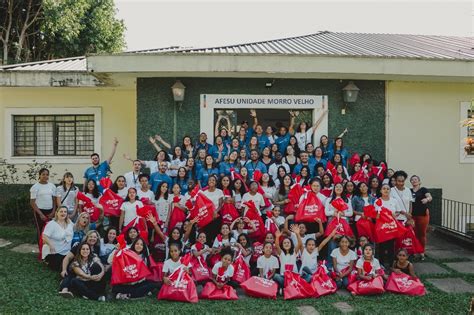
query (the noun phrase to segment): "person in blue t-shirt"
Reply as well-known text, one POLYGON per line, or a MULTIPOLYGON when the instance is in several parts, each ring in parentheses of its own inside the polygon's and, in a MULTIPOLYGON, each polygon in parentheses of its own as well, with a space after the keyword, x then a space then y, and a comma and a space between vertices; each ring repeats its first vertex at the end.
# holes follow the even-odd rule
POLYGON ((218 176, 220 171, 216 168, 213 157, 211 155, 207 155, 205 159, 205 165, 202 167, 197 176, 198 184, 199 182, 200 187, 206 187, 208 184, 208 180, 211 175, 215 175, 218 176))
POLYGON ((207 142, 207 138, 208 139, 206 132, 202 132, 199 137, 199 141, 195 143, 195 150, 204 149, 206 152, 207 153, 212 146, 212 145, 207 142))
POLYGON ((219 173, 221 177, 224 176, 230 176, 231 174, 231 169, 233 169, 237 171, 240 169, 240 165, 237 159, 238 157, 238 152, 236 151, 231 151, 229 155, 228 161, 224 161, 219 163, 219 173))
POLYGON ((321 163, 326 169, 327 163, 327 159, 326 161, 323 157, 323 151, 320 146, 316 147, 313 153, 314 153, 314 156, 310 157, 309 162, 315 165, 319 163, 321 163))
POLYGON ((163 161, 162 160, 159 164, 159 168, 158 172, 155 172, 150 175, 149 184, 151 185, 151 189, 154 193, 158 187, 160 183, 164 182, 168 182, 168 187, 171 188, 173 183, 171 177, 166 174, 166 173, 168 166, 167 162, 163 161))
POLYGON ((216 163, 223 161, 228 154, 228 147, 224 142, 222 137, 220 136, 216 136, 215 140, 215 144, 209 149, 209 155, 211 155, 216 161, 216 163))
POLYGON ((293 170, 293 175, 299 175, 301 170, 304 166, 307 166, 309 168, 310 172, 310 176, 313 177, 314 175, 314 165, 316 164, 312 164, 309 160, 309 156, 307 152, 305 151, 304 151, 300 153, 300 159, 301 163, 297 164, 293 170))
POLYGON ((112 150, 110 155, 106 161, 100 162, 100 157, 98 153, 91 154, 91 158, 92 166, 87 168, 84 173, 84 188, 89 180, 94 180, 99 188, 101 192, 103 188, 99 185, 99 181, 103 178, 107 176, 108 172, 110 169, 110 164, 116 152, 118 142, 117 138, 114 137, 112 150))
POLYGON ((348 150, 344 147, 343 140, 342 136, 346 133, 347 133, 347 129, 344 130, 344 131, 339 137, 335 138, 334 142, 330 148, 329 151, 330 161, 334 158, 335 154, 340 154, 342 158, 342 160, 343 166, 347 167, 347 161, 349 157, 349 154, 348 150))
POLYGON ((275 139, 275 143, 278 145, 279 151, 283 154, 285 153, 286 149, 289 144, 290 138, 294 133, 294 127, 296 112, 290 111, 289 111, 290 115, 290 123, 289 128, 284 127, 284 126, 280 127, 279 131, 278 138, 275 139))
POLYGON ((250 160, 246 162, 244 166, 247 168, 248 172, 248 178, 253 178, 253 173, 257 170, 259 170, 263 175, 263 173, 267 173, 267 168, 264 163, 258 160, 259 156, 259 154, 257 150, 251 150, 250 155, 250 160))

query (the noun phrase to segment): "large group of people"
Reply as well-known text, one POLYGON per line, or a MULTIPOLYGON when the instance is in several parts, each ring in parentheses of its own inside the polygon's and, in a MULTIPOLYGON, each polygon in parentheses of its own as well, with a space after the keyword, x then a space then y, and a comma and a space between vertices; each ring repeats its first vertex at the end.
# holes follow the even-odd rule
POLYGON ((416 174, 409 177, 405 171, 389 169, 385 161, 377 161, 368 153, 358 154, 343 145, 347 130, 331 141, 326 135, 313 144, 313 135, 321 120, 312 126, 304 122, 294 124, 299 112, 290 111, 290 126, 280 126, 276 133, 274 127, 260 125, 255 111, 251 111, 253 126, 244 120, 237 128, 222 127, 217 121, 213 144, 209 143, 206 133, 200 133, 196 142, 186 135, 180 144, 173 147, 158 135, 149 137, 149 142, 157 152, 153 160, 132 159, 127 153, 122 156, 131 162, 131 171, 122 175, 112 174, 110 169, 118 144, 115 138, 110 156, 103 162, 97 153, 91 155, 91 166, 84 171, 82 191, 76 186, 72 172, 65 173, 58 187, 49 182, 49 169, 40 169, 38 182, 31 187, 31 202, 37 229, 42 261, 62 276, 59 292, 64 297, 78 296, 93 300, 105 301, 106 289, 110 283, 113 298, 126 299, 142 297, 171 284, 176 270, 181 268, 192 276, 198 285, 214 284, 217 289, 240 286, 236 273, 243 260, 251 275, 274 281, 278 286, 280 294, 285 289, 285 273, 299 274, 308 284, 321 265, 340 288, 348 288, 353 281, 366 281, 380 275, 386 281, 389 274, 404 274, 416 278, 410 259, 423 259, 431 196, 416 174), (125 253, 139 260, 135 267, 148 269, 148 276, 122 282, 120 272, 130 267, 123 265, 125 253), (187 255, 209 271, 209 278, 200 279, 183 259, 187 255), (399 231, 395 236, 376 236, 386 227, 399 231), (405 234, 412 235, 408 242, 404 241, 405 234))

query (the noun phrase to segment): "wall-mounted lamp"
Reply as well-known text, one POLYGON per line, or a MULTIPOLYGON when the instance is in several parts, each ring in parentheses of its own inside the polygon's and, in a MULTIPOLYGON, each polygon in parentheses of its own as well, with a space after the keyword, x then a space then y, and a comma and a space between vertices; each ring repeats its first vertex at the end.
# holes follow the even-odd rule
POLYGON ((360 89, 352 82, 354 81, 349 81, 349 83, 341 90, 343 91, 344 107, 341 112, 342 115, 345 115, 346 109, 348 103, 355 103, 357 99, 360 89))
POLYGON ((275 80, 271 80, 273 81, 268 81, 265 83, 265 87, 268 89, 272 88, 272 87, 275 82, 275 80))
POLYGON ((183 83, 179 80, 176 80, 176 81, 171 88, 173 95, 174 101, 177 102, 183 102, 184 100, 185 92, 185 88, 186 88, 183 83))
POLYGON ((354 81, 350 81, 342 90, 343 90, 343 95, 344 101, 347 105, 347 103, 352 103, 356 102, 360 89, 352 82, 354 81))

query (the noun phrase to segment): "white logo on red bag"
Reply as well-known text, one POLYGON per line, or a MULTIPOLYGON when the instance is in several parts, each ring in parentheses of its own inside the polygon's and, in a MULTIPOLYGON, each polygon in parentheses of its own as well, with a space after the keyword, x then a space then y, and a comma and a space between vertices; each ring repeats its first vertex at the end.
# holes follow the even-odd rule
POLYGON ((370 283, 368 282, 363 281, 359 282, 359 287, 364 288, 365 288, 369 287, 370 283))
POLYGON ((314 214, 318 212, 319 210, 319 209, 318 205, 308 205, 304 207, 304 211, 309 214, 314 214))
POLYGON ((328 289, 334 289, 334 286, 331 280, 329 280, 321 282, 321 286, 328 289))
POLYGON ((409 287, 413 285, 414 282, 407 276, 408 277, 395 278, 395 281, 399 287, 409 288, 409 287))
POLYGON ((132 264, 132 265, 125 266, 123 269, 123 272, 127 273, 130 277, 130 278, 134 278, 138 277, 138 270, 136 264, 132 264))
POLYGON ((397 229, 397 225, 395 221, 391 221, 393 222, 387 223, 382 224, 380 229, 382 230, 386 229, 389 230, 393 230, 397 229))
POLYGON ((173 284, 173 288, 174 287, 177 289, 182 290, 186 290, 188 285, 188 281, 183 279, 184 280, 179 281, 175 281, 173 284))
POLYGON ((404 239, 403 239, 401 243, 402 243, 402 245, 410 247, 413 245, 412 239, 410 238, 406 238, 404 239))
POLYGON ((198 219, 199 221, 206 217, 207 217, 208 213, 207 207, 206 206, 202 206, 204 207, 199 208, 198 213, 198 219))
POLYGON ((226 214, 222 216, 222 219, 232 222, 233 220, 232 216, 230 214, 226 214))
POLYGON ((118 208, 119 204, 119 201, 115 199, 111 200, 107 200, 106 202, 106 206, 107 205, 114 208, 118 208))
POLYGON ((273 286, 275 282, 272 280, 261 278, 260 277, 255 281, 259 282, 261 286, 266 287, 266 288, 271 287, 273 286))
POLYGON ((335 228, 337 232, 339 232, 344 233, 345 231, 344 227, 342 223, 338 223, 335 228))

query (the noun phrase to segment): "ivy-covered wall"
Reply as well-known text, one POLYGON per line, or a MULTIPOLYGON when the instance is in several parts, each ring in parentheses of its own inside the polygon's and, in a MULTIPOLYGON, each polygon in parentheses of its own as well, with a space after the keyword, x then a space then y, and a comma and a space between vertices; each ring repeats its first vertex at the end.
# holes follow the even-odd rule
MULTIPOLYGON (((356 103, 348 106, 345 116, 340 113, 344 105, 342 97, 342 88, 349 82, 337 80, 300 80, 288 79, 277 80, 270 89, 265 88, 266 79, 190 78, 179 78, 186 87, 185 99, 177 115, 177 138, 179 143, 184 135, 191 135, 194 142, 200 131, 200 118, 199 114, 200 94, 261 94, 328 95, 329 104, 328 123, 328 132, 331 140, 348 127, 349 132, 344 138, 345 146, 352 152, 356 151, 360 153, 369 152, 376 160, 385 159, 385 81, 354 81, 360 89, 359 96, 356 103)), ((175 78, 138 78, 137 83, 137 154, 140 159, 152 159, 155 152, 147 140, 150 135, 160 134, 166 140, 171 140, 173 133, 173 113, 174 103, 170 87, 175 83, 175 78)))

